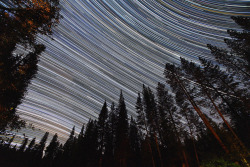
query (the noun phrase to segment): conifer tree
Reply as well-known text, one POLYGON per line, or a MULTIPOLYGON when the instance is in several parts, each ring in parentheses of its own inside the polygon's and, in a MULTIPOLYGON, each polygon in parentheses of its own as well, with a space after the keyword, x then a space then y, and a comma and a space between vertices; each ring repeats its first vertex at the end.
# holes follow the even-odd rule
POLYGON ((70 165, 72 158, 71 160, 72 156, 72 153, 75 142, 75 125, 72 129, 72 130, 69 137, 63 146, 63 159, 65 160, 65 164, 68 165, 70 165))
POLYGON ((40 160, 42 158, 44 149, 46 144, 47 139, 49 134, 49 132, 46 132, 42 138, 41 139, 38 145, 37 143, 34 148, 34 151, 35 155, 34 155, 36 160, 40 160))
POLYGON ((238 76, 238 77, 242 82, 243 83, 247 82, 245 83, 249 84, 250 74, 250 22, 250 18, 248 17, 232 17, 233 20, 244 29, 242 30, 244 31, 240 32, 231 29, 227 31, 231 38, 232 39, 224 39, 225 42, 230 50, 225 49, 216 47, 209 44, 207 45, 208 47, 211 51, 212 55, 214 55, 217 61, 221 64, 227 67, 228 71, 232 72, 234 76, 238 76))
POLYGON ((79 134, 77 140, 78 143, 82 143, 84 136, 84 127, 85 129, 84 123, 79 134))
MULTIPOLYGON (((204 72, 201 68, 193 63, 181 58, 182 65, 182 69, 189 75, 189 79, 190 79, 198 83, 201 88, 201 92, 200 96, 202 96, 206 98, 208 98, 211 103, 213 108, 217 111, 218 114, 222 119, 225 124, 232 134, 233 136, 243 148, 245 147, 244 145, 238 137, 227 120, 225 119, 224 115, 217 104, 216 103, 212 96, 213 91, 212 93, 213 88, 215 88, 215 85, 212 85, 211 82, 212 79, 205 75, 209 72, 208 71, 204 72)), ((231 96, 232 95, 238 96, 236 95, 241 93, 237 93, 238 90, 235 89, 234 87, 238 85, 239 84, 232 79, 229 79, 228 75, 224 74, 223 76, 223 72, 218 69, 217 72, 217 73, 221 74, 218 76, 222 79, 219 80, 224 82, 222 84, 223 85, 227 84, 229 88, 227 92, 232 92, 231 96), (232 82, 230 83, 226 82, 228 81, 232 82), (233 87, 234 89, 232 90, 233 87)), ((216 81, 218 81, 219 78, 218 77, 216 81)), ((215 74, 214 74, 213 77, 217 75, 215 74)), ((217 86, 221 84, 217 84, 216 84, 217 86)), ((239 99, 234 99, 237 100, 239 99)))
POLYGON ((183 147, 183 145, 181 141, 181 129, 183 129, 179 126, 181 125, 180 118, 179 114, 175 105, 175 102, 172 95, 168 93, 168 92, 165 88, 165 84, 158 83, 157 90, 157 95, 158 99, 157 103, 157 107, 159 111, 160 115, 160 121, 163 133, 164 134, 162 138, 162 144, 166 146, 165 147, 169 149, 168 151, 171 152, 172 157, 176 156, 180 156, 183 162, 187 167, 188 165, 186 153, 183 147), (181 155, 177 154, 181 153, 181 155))
POLYGON ((79 134, 76 140, 74 151, 72 154, 73 154, 73 159, 74 159, 73 161, 75 162, 76 166, 81 164, 82 162, 82 157, 84 153, 84 127, 85 129, 84 123, 79 134))
POLYGON ((146 115, 143 109, 143 105, 142 100, 140 93, 138 93, 138 95, 135 107, 137 115, 137 117, 136 121, 138 126, 141 131, 146 131, 146 134, 149 135, 149 131, 146 119, 146 115))
POLYGON ((187 101, 184 94, 180 92, 176 92, 175 101, 180 110, 180 113, 182 116, 186 121, 185 125, 184 126, 188 127, 188 131, 190 131, 185 134, 185 147, 188 147, 190 144, 191 146, 190 150, 189 148, 185 149, 189 152, 194 152, 189 156, 191 157, 195 157, 195 162, 193 165, 191 164, 190 166, 200 166, 200 160, 197 149, 195 136, 198 136, 203 133, 204 129, 206 129, 206 128, 200 121, 198 115, 196 115, 187 101), (191 145, 189 141, 189 140, 191 139, 191 145))
POLYGON ((20 152, 24 152, 26 148, 26 146, 28 142, 28 138, 25 137, 23 141, 21 146, 20 147, 18 151, 20 152))
POLYGON ((25 152, 31 152, 31 151, 33 148, 35 144, 36 137, 35 136, 29 144, 25 152))
POLYGON ((128 152, 129 148, 128 133, 129 127, 128 122, 128 118, 127 111, 123 95, 121 90, 118 106, 118 114, 116 132, 116 139, 115 144, 116 142, 115 149, 115 154, 116 164, 122 166, 126 166, 127 162, 128 152))
POLYGON ((150 129, 150 133, 152 133, 156 132, 159 125, 158 122, 159 118, 159 114, 157 110, 156 105, 155 98, 153 93, 149 87, 145 87, 143 84, 143 93, 142 91, 143 97, 143 104, 146 116, 147 122, 148 125, 150 129))
POLYGON ((54 160, 57 155, 59 145, 58 138, 57 134, 55 134, 52 139, 50 143, 47 147, 45 151, 45 154, 44 159, 50 163, 52 166, 52 161, 54 160))
POLYGON ((108 116, 108 111, 106 101, 105 101, 102 108, 98 118, 97 127, 98 125, 98 134, 99 156, 99 165, 102 166, 103 157, 105 140, 105 133, 107 129, 105 128, 107 128, 107 124, 106 124, 108 116))
POLYGON ((116 110, 115 105, 113 101, 110 108, 110 114, 109 112, 106 125, 105 138, 104 136, 105 143, 104 141, 105 146, 104 157, 104 161, 103 166, 108 167, 110 167, 114 162, 114 156, 115 140, 116 128, 117 122, 117 118, 118 116, 116 112, 117 112, 117 108, 116 110))
POLYGON ((97 166, 99 161, 97 160, 98 158, 98 131, 97 122, 90 119, 86 127, 86 129, 84 139, 84 151, 85 153, 82 158, 84 159, 83 166, 97 166))
POLYGON ((208 87, 214 91, 214 97, 219 99, 219 107, 228 114, 230 115, 231 122, 237 134, 242 141, 247 145, 249 140, 249 136, 244 132, 249 129, 250 129, 249 121, 250 103, 248 102, 250 97, 248 93, 247 89, 240 87, 240 83, 234 80, 233 76, 231 76, 222 71, 217 65, 211 64, 213 63, 204 59, 200 58, 200 62, 202 63, 203 69, 204 67, 203 73, 206 78, 205 82, 207 83, 207 87, 208 87))
POLYGON ((12 129, 18 129, 24 126, 24 121, 19 120, 19 117, 16 113, 16 107, 20 104, 30 82, 37 72, 37 64, 40 54, 45 50, 45 46, 37 43, 35 37, 39 34, 51 36, 52 34, 52 27, 58 24, 60 17, 59 0, 53 0, 49 1, 45 0, 35 0, 31 1, 27 0, 9 0, 11 1, 6 1, 0 4, 0 45, 0 79, 1 77, 0 86, 0 131, 4 130, 8 127, 12 129), (26 49, 32 50, 28 53, 23 53, 15 54, 14 51, 17 45, 22 45, 26 49))
POLYGON ((128 118, 127 111, 124 99, 122 92, 121 90, 118 106, 118 110, 117 108, 118 112, 117 124, 116 137, 116 143, 118 147, 122 142, 122 140, 123 140, 128 137, 128 126, 129 128, 128 122, 128 118))
MULTIPOLYGON (((161 162, 160 161, 161 166, 163 165, 162 163, 161 152, 159 146, 158 139, 163 140, 161 139, 162 137, 160 129, 159 119, 159 115, 160 117, 158 110, 157 111, 156 101, 153 93, 149 87, 145 87, 145 85, 143 85, 143 92, 142 90, 143 98, 143 104, 145 112, 147 123, 149 127, 149 137, 154 139, 155 146, 157 150, 158 154, 158 156, 161 162)), ((152 145, 151 148, 153 148, 152 145)))
POLYGON ((227 148, 218 135, 213 128, 208 120, 204 114, 200 109, 196 103, 194 99, 188 91, 187 87, 182 77, 184 75, 181 70, 174 65, 167 63, 166 66, 164 73, 167 80, 167 83, 169 83, 171 87, 175 92, 178 91, 182 92, 186 97, 191 105, 192 105, 194 109, 202 120, 206 126, 212 133, 216 139, 219 143, 226 153, 230 153, 229 152, 227 148))

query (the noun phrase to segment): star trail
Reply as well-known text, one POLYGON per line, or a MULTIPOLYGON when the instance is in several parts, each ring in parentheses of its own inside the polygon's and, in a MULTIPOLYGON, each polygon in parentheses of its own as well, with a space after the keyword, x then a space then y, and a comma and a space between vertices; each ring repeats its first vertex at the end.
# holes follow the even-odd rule
POLYGON ((210 51, 205 47, 208 43, 218 46, 225 46, 223 39, 228 37, 226 30, 231 28, 240 29, 229 16, 250 16, 250 1, 210 0, 205 1, 195 0, 177 0, 173 1, 159 0, 61 0, 61 14, 63 18, 54 30, 53 40, 47 37, 39 36, 38 41, 46 45, 46 51, 40 56, 39 69, 37 76, 29 86, 28 92, 23 102, 18 108, 18 113, 22 119, 33 125, 42 132, 47 131, 51 134, 58 133, 61 140, 65 140, 73 126, 77 126, 75 131, 79 132, 82 124, 87 122, 89 118, 96 119, 105 99, 110 107, 111 102, 117 103, 121 89, 125 98, 127 108, 130 115, 135 115, 134 110, 137 95, 142 89, 143 84, 154 89, 158 82, 164 82, 163 72, 165 63, 170 62, 178 64, 180 56, 196 62, 199 56, 211 59, 210 51))

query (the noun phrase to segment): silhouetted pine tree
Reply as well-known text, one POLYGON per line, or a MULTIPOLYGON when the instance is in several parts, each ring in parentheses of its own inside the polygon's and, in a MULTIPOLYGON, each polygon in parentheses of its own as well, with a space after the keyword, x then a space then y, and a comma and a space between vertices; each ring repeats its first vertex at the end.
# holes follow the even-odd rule
POLYGON ((190 106, 186 99, 185 95, 181 92, 176 92, 175 101, 180 110, 180 114, 186 121, 187 122, 183 125, 187 127, 188 127, 188 132, 186 132, 184 136, 185 140, 185 146, 186 150, 189 154, 188 160, 190 165, 191 166, 195 166, 199 167, 200 165, 200 160, 197 149, 195 136, 197 136, 205 131, 206 128, 203 123, 199 120, 199 116, 193 112, 195 111, 192 110, 192 106, 190 106))
POLYGON ((26 148, 26 146, 28 142, 28 138, 25 137, 23 141, 21 146, 20 146, 18 151, 20 152, 24 152, 26 148))
POLYGON ((147 122, 150 128, 150 133, 158 132, 157 131, 158 126, 159 115, 158 111, 157 111, 155 99, 154 95, 150 88, 143 85, 143 93, 142 91, 143 97, 143 107, 146 114, 147 122))
POLYGON ((98 143, 99 149, 98 147, 99 151, 99 166, 102 166, 103 157, 105 141, 105 135, 107 126, 106 124, 108 116, 108 111, 106 101, 105 101, 102 108, 98 118, 97 124, 98 130, 98 143))
POLYGON ((103 165, 105 167, 112 167, 114 164, 114 156, 115 142, 115 138, 117 122, 117 116, 118 118, 117 112, 117 108, 116 110, 114 102, 112 102, 110 110, 110 114, 109 112, 106 125, 105 138, 104 136, 105 143, 104 141, 105 147, 103 165))
MULTIPOLYGON (((155 148, 157 153, 154 159, 159 159, 159 161, 161 162, 155 161, 156 164, 158 162, 162 167, 161 156, 161 152, 159 148, 159 144, 158 142, 159 138, 161 140, 162 135, 161 134, 159 120, 159 113, 157 109, 155 98, 153 93, 149 87, 145 87, 143 84, 143 92, 142 90, 143 98, 143 107, 145 112, 147 123, 147 124, 149 127, 149 134, 151 135, 148 137, 154 140, 154 146, 153 148, 151 144, 152 152, 155 148)), ((153 153, 154 155, 154 152, 153 153)))
POLYGON ((125 167, 127 164, 128 153, 129 149, 128 132, 129 128, 127 111, 123 95, 121 90, 118 106, 118 114, 116 132, 116 139, 115 144, 116 142, 115 151, 115 158, 117 166, 125 167))
POLYGON ((82 166, 98 166, 99 161, 98 156, 98 131, 97 122, 92 120, 89 120, 89 121, 86 128, 84 139, 84 154, 82 158, 84 159, 84 164, 83 162, 82 166))
POLYGON ((59 144, 58 138, 57 134, 55 134, 52 139, 50 143, 47 147, 45 151, 44 160, 48 163, 45 163, 49 166, 53 166, 53 162, 56 156, 57 156, 59 144))
POLYGON ((34 148, 36 137, 34 137, 29 144, 26 150, 24 151, 27 152, 32 152, 30 151, 34 148))
MULTIPOLYGON (((168 93, 168 92, 165 88, 165 84, 158 83, 157 90, 157 95, 158 99, 157 103, 157 107, 159 111, 161 117, 160 118, 161 128, 162 132, 163 130, 162 143, 167 150, 167 155, 165 156, 170 157, 167 162, 170 164, 174 164, 179 163, 176 161, 182 161, 187 166, 188 166, 186 153, 184 149, 183 145, 181 141, 181 129, 182 129, 180 120, 181 118, 175 105, 175 102, 172 95, 168 93)), ((165 152, 166 154, 166 150, 164 150, 165 152)))
POLYGON ((250 136, 244 132, 250 129, 249 119, 250 117, 249 113, 250 111, 250 103, 248 102, 250 97, 248 92, 247 89, 241 87, 239 82, 235 81, 235 79, 231 76, 220 70, 220 68, 216 65, 212 64, 211 62, 204 59, 200 58, 200 62, 201 62, 204 69, 204 75, 208 79, 204 80, 207 82, 207 86, 213 90, 215 92, 214 95, 215 98, 218 98, 219 103, 219 107, 228 114, 230 115, 231 122, 236 132, 236 133, 243 142, 249 147, 249 144, 250 136))
MULTIPOLYGON (((238 137, 227 120, 225 119, 224 115, 217 104, 213 97, 214 92, 213 88, 221 84, 213 85, 211 83, 212 79, 205 75, 206 73, 207 75, 208 71, 204 72, 201 68, 193 63, 181 58, 182 65, 182 69, 185 70, 186 74, 188 74, 189 79, 194 81, 200 85, 197 85, 201 88, 200 91, 200 97, 204 97, 205 99, 207 98, 208 100, 204 100, 203 103, 208 103, 210 100, 210 104, 212 104, 213 105, 209 108, 214 108, 222 119, 228 129, 235 140, 235 142, 230 144, 235 144, 240 145, 243 149, 247 150, 246 149, 244 145, 238 137)), ((217 78, 217 83, 219 79, 219 81, 224 82, 222 85, 226 84, 230 87, 228 91, 226 92, 230 92, 233 91, 231 95, 237 95, 236 92, 239 91, 235 89, 234 87, 238 85, 239 84, 232 79, 229 79, 228 75, 224 74, 225 75, 217 75, 219 77, 222 79, 217 78), (231 88, 233 88, 233 89, 234 90, 230 89, 231 88)), ((223 72, 218 70, 216 71, 220 74, 223 74, 223 72)), ((212 76, 217 76, 215 74, 212 76)), ((239 99, 234 99, 237 100, 239 99)))
POLYGON ((39 166, 41 161, 42 155, 43 157, 43 152, 45 147, 47 138, 48 138, 49 132, 46 132, 42 138, 41 139, 39 143, 34 146, 34 149, 31 150, 31 154, 30 154, 32 158, 31 160, 30 158, 30 162, 29 162, 31 166, 39 166))
POLYGON ((63 158, 65 162, 65 164, 69 166, 72 160, 72 153, 75 142, 75 125, 72 129, 72 130, 69 137, 63 146, 63 158))
POLYGON ((76 140, 74 152, 72 153, 74 164, 77 167, 77 166, 81 166, 81 165, 83 162, 83 158, 82 158, 84 154, 85 150, 84 149, 84 127, 85 129, 84 123, 79 134, 76 140))
POLYGON ((164 73, 167 80, 167 83, 170 85, 174 92, 180 91, 181 92, 185 95, 189 102, 193 107, 193 108, 197 113, 207 127, 209 129, 225 151, 227 153, 229 152, 227 148, 213 128, 208 120, 204 114, 200 109, 196 103, 194 97, 192 97, 188 90, 188 86, 183 79, 184 75, 185 76, 182 72, 180 68, 178 68, 174 65, 167 63, 166 66, 164 73))

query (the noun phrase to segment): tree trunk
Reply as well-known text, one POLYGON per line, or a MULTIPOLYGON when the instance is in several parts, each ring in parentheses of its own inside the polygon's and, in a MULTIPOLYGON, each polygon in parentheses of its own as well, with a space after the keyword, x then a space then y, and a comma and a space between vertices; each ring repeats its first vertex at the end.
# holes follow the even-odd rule
POLYGON ((190 96, 186 89, 182 83, 177 77, 175 74, 173 74, 176 80, 179 84, 181 87, 181 88, 188 99, 195 110, 200 117, 203 121, 204 123, 207 127, 212 133, 223 149, 228 155, 229 151, 222 141, 221 140, 220 138, 214 130, 205 116, 201 111, 199 108, 190 96))

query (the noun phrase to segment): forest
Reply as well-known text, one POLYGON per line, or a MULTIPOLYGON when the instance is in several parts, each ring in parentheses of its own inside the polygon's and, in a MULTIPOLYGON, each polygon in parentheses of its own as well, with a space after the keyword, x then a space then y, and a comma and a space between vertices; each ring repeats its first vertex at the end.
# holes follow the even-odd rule
POLYGON ((216 115, 223 117, 220 110, 216 111, 220 104, 212 104, 212 101, 201 99, 194 99, 190 91, 188 94, 195 106, 194 108, 183 93, 175 96, 167 90, 164 84, 158 83, 156 96, 150 88, 143 85, 142 93, 138 93, 138 97, 135 106, 135 110, 137 114, 137 118, 129 117, 127 113, 125 101, 122 92, 121 92, 117 107, 113 102, 109 110, 105 101, 97 120, 89 120, 86 126, 83 126, 80 133, 76 135, 74 126, 66 142, 62 145, 57 139, 58 137, 56 133, 50 142, 46 144, 48 135, 47 131, 37 145, 34 137, 34 139, 28 143, 28 138, 24 139, 21 146, 17 148, 16 146, 11 144, 15 136, 10 141, 1 143, 0 152, 1 164, 4 166, 63 166, 80 166, 93 167, 97 166, 110 167, 114 166, 125 167, 163 167, 168 166, 172 167, 185 166, 195 167, 202 166, 206 167, 215 166, 235 167, 248 165, 249 155, 248 151, 249 145, 249 136, 246 130, 247 121, 242 121, 245 117, 240 119, 230 115, 235 123, 234 127, 239 126, 246 127, 242 129, 231 128, 225 117, 220 125, 215 122, 202 111, 197 112, 202 103, 205 105, 214 105, 216 115), (240 137, 245 140, 241 141, 236 133, 241 135, 240 137))
MULTIPOLYGON (((166 63, 165 69, 162 73, 166 83, 159 83, 155 89, 142 84, 142 91, 138 95, 134 109, 135 117, 128 115, 122 89, 116 106, 114 102, 109 107, 105 101, 96 120, 90 119, 86 125, 83 124, 81 131, 76 134, 74 126, 65 143, 60 143, 56 133, 50 141, 46 141, 49 135, 47 131, 39 142, 34 137, 31 142, 25 137, 20 147, 13 143, 15 136, 8 140, 0 139, 0 166, 21 167, 72 167, 200 167, 250 167, 250 155, 249 151, 250 145, 250 127, 249 123, 250 112, 250 17, 233 16, 231 17, 243 30, 239 31, 230 29, 226 32, 231 37, 224 40, 227 48, 221 48, 208 44, 212 57, 211 59, 199 58, 199 63, 180 58, 180 64, 166 63)), ((37 43, 36 38, 37 34, 52 36, 51 27, 57 25, 61 17, 59 13, 60 9, 58 0, 49 1, 39 1, 40 4, 15 1, 17 8, 7 8, 0 5, 0 17, 1 27, 0 38, 1 42, 0 59, 0 114, 0 132, 4 133, 6 129, 19 129, 26 126, 16 113, 16 109, 24 97, 31 80, 36 75, 39 56, 45 49, 45 45, 37 43), (25 55, 21 54, 12 54, 18 44, 25 46, 30 52, 25 55), (24 11, 23 6, 28 7, 24 11)))

